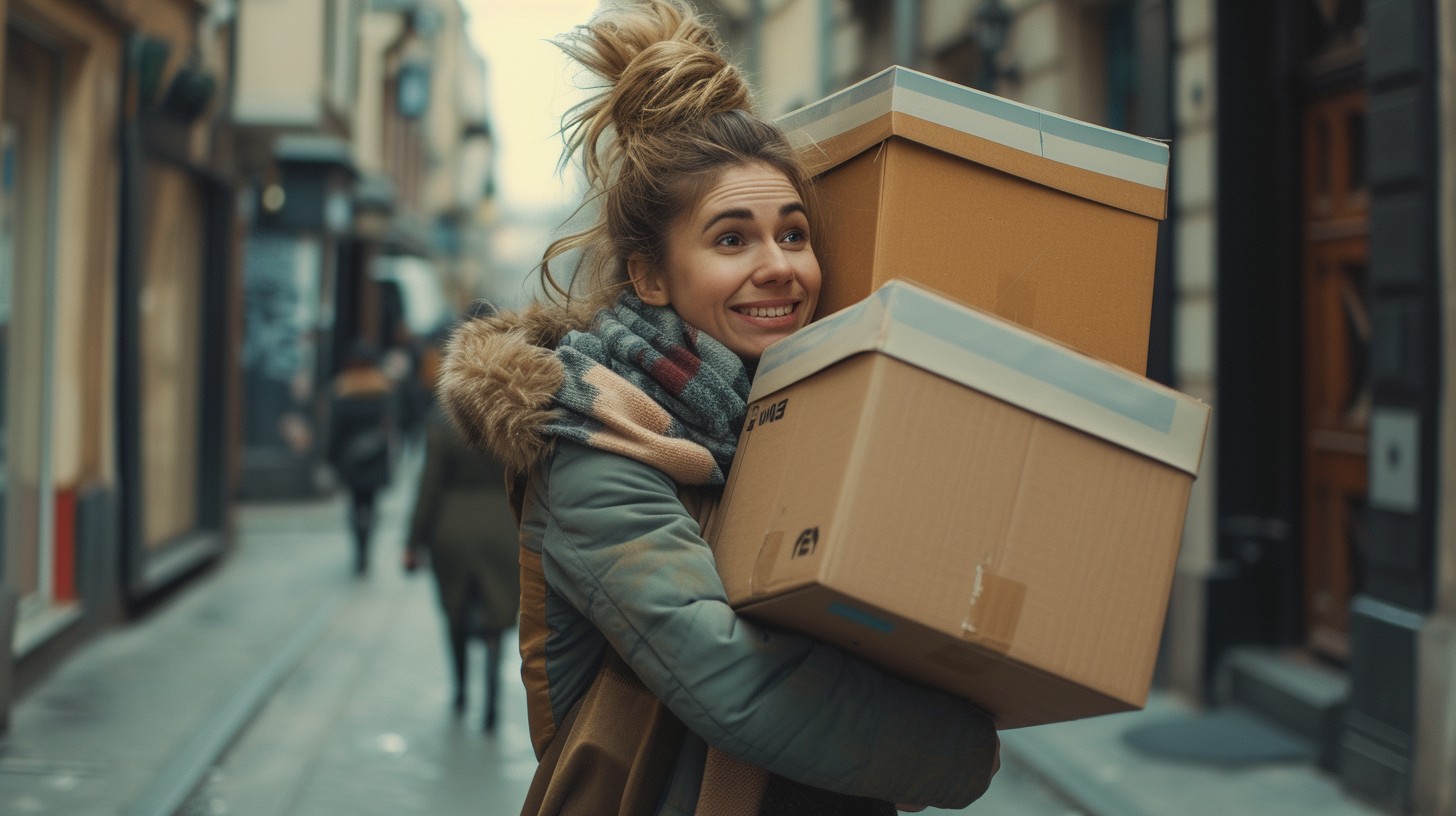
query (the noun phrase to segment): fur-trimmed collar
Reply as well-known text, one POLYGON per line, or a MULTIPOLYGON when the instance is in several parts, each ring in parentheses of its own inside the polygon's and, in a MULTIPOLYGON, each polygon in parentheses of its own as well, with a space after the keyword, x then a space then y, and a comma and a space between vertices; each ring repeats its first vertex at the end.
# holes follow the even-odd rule
POLYGON ((559 340, 572 330, 584 330, 591 322, 592 313, 584 308, 568 308, 547 304, 534 304, 519 312, 498 314, 464 323, 448 342, 436 396, 469 443, 495 456, 507 469, 518 474, 531 468, 545 452, 551 439, 541 433, 552 413, 551 400, 563 383, 564 369, 554 350, 559 340))

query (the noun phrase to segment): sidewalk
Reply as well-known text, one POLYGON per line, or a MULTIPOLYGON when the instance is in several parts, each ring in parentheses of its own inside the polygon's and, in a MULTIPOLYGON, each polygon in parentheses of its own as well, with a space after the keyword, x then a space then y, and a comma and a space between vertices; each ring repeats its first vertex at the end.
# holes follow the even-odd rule
MULTIPOLYGON (((342 499, 241 507, 238 546, 221 568, 198 579, 149 616, 86 645, 13 709, 10 742, 0 756, 0 814, 63 814, 67 816, 170 816, 177 812, 218 814, 463 813, 510 814, 534 766, 524 735, 523 692, 511 679, 518 664, 507 665, 502 732, 491 740, 470 727, 475 710, 461 723, 446 714, 447 690, 430 585, 425 577, 398 575, 398 534, 413 497, 400 487, 383 497, 373 576, 361 581, 352 577, 342 499), (247 788, 245 778, 272 782, 247 788)), ((1124 740, 1131 729, 1191 713, 1175 699, 1155 692, 1146 711, 1003 733, 1006 769, 985 800, 961 812, 971 814, 1060 813, 1041 784, 1069 803, 1066 816, 1226 816, 1376 816, 1377 812, 1347 798, 1334 780, 1303 764, 1271 764, 1234 770, 1165 761, 1142 754, 1124 740), (1024 804, 1034 799, 1047 807, 1034 812, 1024 804)))
POLYGON ((1189 717, 1197 714, 1172 694, 1154 691, 1144 711, 1003 732, 1003 751, 1020 759, 1089 816, 1224 816, 1231 814, 1258 816, 1378 816, 1382 812, 1345 795, 1336 780, 1305 763, 1268 763, 1235 768, 1172 761, 1151 757, 1128 744, 1125 736, 1141 727, 1189 717))
MULTIPOLYGON (((78 816, 170 816, 352 597, 369 590, 369 582, 352 576, 352 553, 346 537, 342 498, 306 502, 248 505, 239 509, 237 547, 217 569, 200 576, 148 615, 87 644, 12 709, 9 740, 0 758, 0 813, 78 816)), ((395 488, 382 497, 382 515, 400 515, 403 489, 395 488)), ((393 568, 399 547, 386 547, 382 537, 376 544, 376 560, 393 568)))

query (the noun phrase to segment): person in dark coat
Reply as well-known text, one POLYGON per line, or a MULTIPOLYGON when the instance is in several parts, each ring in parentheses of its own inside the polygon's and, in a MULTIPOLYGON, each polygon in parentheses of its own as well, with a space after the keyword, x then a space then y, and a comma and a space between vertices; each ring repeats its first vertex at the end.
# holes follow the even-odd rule
POLYGON ((448 637, 456 712, 463 711, 466 703, 467 648, 470 637, 479 638, 485 645, 484 680, 484 730, 493 731, 496 722, 502 634, 516 625, 520 591, 516 524, 506 496, 504 470, 500 463, 469 446, 440 407, 431 407, 426 421, 424 466, 405 555, 405 569, 410 572, 427 557, 432 569, 448 637))
POLYGON ((349 522, 354 538, 354 568, 357 575, 368 571, 371 538, 375 519, 375 495, 391 480, 393 441, 392 405, 394 398, 394 383, 380 370, 378 351, 371 344, 361 342, 351 349, 342 369, 331 384, 332 411, 327 457, 350 494, 349 522))

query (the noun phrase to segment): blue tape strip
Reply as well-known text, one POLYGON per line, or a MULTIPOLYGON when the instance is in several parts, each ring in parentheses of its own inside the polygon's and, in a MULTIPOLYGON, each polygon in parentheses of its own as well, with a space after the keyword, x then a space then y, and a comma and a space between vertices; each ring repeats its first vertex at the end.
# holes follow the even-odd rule
POLYGON ((1171 161, 1167 147, 1157 142, 1061 117, 1013 103, 1005 99, 924 75, 895 67, 852 87, 783 118, 778 123, 785 131, 792 131, 851 107, 895 87, 900 87, 960 107, 980 112, 1036 131, 1123 155, 1165 166, 1171 161))
POLYGON ((1170 156, 1169 151, 1165 145, 1056 116, 1043 114, 1040 118, 1039 129, 1044 133, 1164 166, 1168 165, 1170 156))
POLYGON ((828 611, 853 622, 883 633, 891 633, 895 629, 894 624, 862 609, 843 602, 835 601, 826 606, 828 611))
POLYGON ((1035 130, 1040 128, 1042 114, 1038 111, 1015 104, 1001 98, 923 75, 902 71, 896 71, 897 86, 958 106, 973 110, 1035 130))
POLYGON ((1143 387, 1079 356, 1001 327, 985 319, 968 319, 966 311, 907 287, 895 287, 895 296, 889 303, 890 311, 898 320, 971 353, 1000 364, 1163 433, 1172 429, 1177 403, 1171 396, 1143 387))
POLYGON ((870 78, 861 83, 787 115, 776 122, 783 131, 792 131, 811 123, 835 114, 889 90, 895 85, 896 75, 902 72, 891 70, 870 78))
POLYGON ((1178 402, 1171 396, 1143 386, 1071 352, 1011 330, 985 318, 910 287, 890 283, 875 291, 868 300, 822 320, 770 347, 759 364, 758 376, 763 376, 813 349, 822 336, 856 317, 870 299, 881 301, 891 318, 977 356, 999 364, 1164 434, 1171 432, 1178 402))

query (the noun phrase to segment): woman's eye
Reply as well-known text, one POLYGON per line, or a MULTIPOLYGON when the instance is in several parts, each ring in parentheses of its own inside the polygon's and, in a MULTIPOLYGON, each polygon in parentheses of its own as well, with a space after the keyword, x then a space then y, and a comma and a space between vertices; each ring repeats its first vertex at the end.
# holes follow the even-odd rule
POLYGON ((807 236, 804 231, 795 229, 786 233, 781 240, 785 243, 801 243, 807 240, 807 236))
POLYGON ((741 246, 743 243, 741 236, 734 234, 727 234, 719 238, 716 243, 720 246, 733 247, 741 246))

